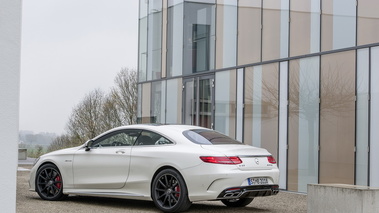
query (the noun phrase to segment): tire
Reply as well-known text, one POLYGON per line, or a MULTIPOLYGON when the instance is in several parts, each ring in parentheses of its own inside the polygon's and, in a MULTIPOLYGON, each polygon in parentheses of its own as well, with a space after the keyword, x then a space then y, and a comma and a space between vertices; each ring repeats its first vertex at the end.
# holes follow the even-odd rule
POLYGON ((172 169, 164 169, 156 175, 153 181, 152 185, 152 189, 151 193, 153 201, 157 208, 158 208, 164 212, 179 212, 186 211, 191 206, 191 202, 189 200, 188 195, 188 191, 184 180, 180 174, 176 171, 172 169))
POLYGON ((224 199, 220 201, 225 205, 229 207, 244 207, 252 202, 254 198, 243 198, 239 199, 224 199))
POLYGON ((63 194, 63 180, 61 174, 56 166, 52 164, 45 164, 37 170, 35 184, 36 191, 41 198, 45 200, 56 201, 56 200, 60 200, 66 197, 68 197, 67 196, 63 194))

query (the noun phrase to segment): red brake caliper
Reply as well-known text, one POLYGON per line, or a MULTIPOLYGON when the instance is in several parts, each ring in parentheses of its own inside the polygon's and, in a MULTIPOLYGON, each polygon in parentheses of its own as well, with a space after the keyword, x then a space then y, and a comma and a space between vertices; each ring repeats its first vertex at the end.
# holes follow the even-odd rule
MULTIPOLYGON (((56 187, 60 189, 62 185, 62 183, 56 183, 56 187)), ((61 177, 58 175, 55 179, 55 181, 61 181, 61 177)))
POLYGON ((179 193, 175 193, 177 194, 174 196, 179 197, 180 195, 180 189, 179 185, 175 187, 175 191, 179 193))

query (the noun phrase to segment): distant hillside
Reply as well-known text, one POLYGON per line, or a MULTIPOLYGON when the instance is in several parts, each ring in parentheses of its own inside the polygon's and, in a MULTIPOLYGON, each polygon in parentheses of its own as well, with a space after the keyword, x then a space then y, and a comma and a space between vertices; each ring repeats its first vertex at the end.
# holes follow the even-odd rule
POLYGON ((22 130, 20 131, 19 132, 19 142, 20 144, 24 144, 28 146, 33 146, 37 145, 46 146, 50 145, 50 143, 58 136, 54 133, 47 133, 41 132, 43 133, 34 134, 32 131, 22 130))

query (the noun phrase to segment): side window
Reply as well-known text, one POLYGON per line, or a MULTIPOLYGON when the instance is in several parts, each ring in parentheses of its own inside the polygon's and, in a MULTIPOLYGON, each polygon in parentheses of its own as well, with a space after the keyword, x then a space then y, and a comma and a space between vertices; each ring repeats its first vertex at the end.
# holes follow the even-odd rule
POLYGON ((115 146, 132 146, 141 132, 141 130, 121 130, 123 131, 119 131, 111 133, 100 138, 95 141, 94 142, 92 146, 94 148, 108 147, 115 146))
POLYGON ((148 131, 142 131, 141 135, 140 136, 137 140, 135 144, 136 145, 140 146, 143 145, 160 145, 169 144, 173 144, 173 142, 172 142, 166 138, 156 133, 148 131))

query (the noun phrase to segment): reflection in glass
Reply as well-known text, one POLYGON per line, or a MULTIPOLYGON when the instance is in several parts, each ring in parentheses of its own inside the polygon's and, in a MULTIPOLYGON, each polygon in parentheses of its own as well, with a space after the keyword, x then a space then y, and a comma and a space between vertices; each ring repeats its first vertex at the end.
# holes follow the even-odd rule
POLYGON ((207 71, 214 68, 214 48, 215 38, 215 3, 204 3, 185 2, 184 23, 183 28, 184 32, 183 55, 183 64, 184 74, 190 74, 203 71, 207 71))
POLYGON ((279 1, 275 0, 263 0, 263 17, 262 21, 263 25, 262 34, 262 61, 272 60, 287 57, 288 55, 288 51, 289 11, 289 0, 283 0, 279 1))
POLYGON ((370 182, 370 186, 379 187, 379 130, 378 132, 379 126, 379 83, 378 85, 379 79, 379 47, 372 47, 371 50, 371 79, 371 95, 370 99, 371 103, 370 109, 370 124, 371 128, 370 135, 370 178, 369 176, 370 182))
POLYGON ((358 12, 357 37, 358 35, 357 40, 358 45, 362 45, 379 42, 379 5, 377 0, 359 0, 358 3, 358 12))
POLYGON ((355 185, 368 185, 368 161, 369 131, 369 49, 362 49, 357 51, 357 99, 356 132, 356 178, 355 185))
POLYGON ((169 4, 167 18, 167 65, 166 63, 167 75, 168 77, 172 77, 182 75, 183 63, 182 65, 183 57, 183 4, 183 0, 179 1, 169 1, 168 4, 169 4))
POLYGON ((321 86, 320 123, 320 183, 337 183, 354 184, 354 162, 355 132, 355 51, 344 52, 329 54, 321 56, 321 86))
POLYGON ((273 63, 260 66, 251 67, 245 68, 245 100, 244 143, 259 147, 266 148, 277 160, 278 140, 278 79, 279 75, 278 70, 278 63, 273 63))
POLYGON ((290 14, 291 18, 290 31, 290 56, 295 56, 307 54, 314 53, 319 51, 320 39, 320 0, 291 0, 291 9, 290 14))
POLYGON ((181 95, 182 87, 182 80, 183 79, 180 78, 176 79, 166 80, 167 87, 166 92, 166 109, 168 113, 166 113, 166 123, 171 124, 177 124, 181 123, 181 119, 182 99, 182 93, 181 95))
POLYGON ((147 69, 147 80, 152 80, 161 78, 161 58, 162 36, 162 0, 155 0, 149 1, 148 27, 148 55, 147 60, 148 58, 147 69))
POLYGON ((235 138, 235 134, 236 114, 235 110, 236 108, 236 70, 231 71, 217 72, 215 78, 215 84, 216 82, 215 89, 215 130, 216 130, 229 136, 230 137, 235 138))
POLYGON ((239 0, 238 11, 238 65, 241 65, 258 62, 261 60, 261 0, 239 0))
POLYGON ((322 45, 321 50, 324 51, 332 50, 354 46, 355 46, 356 36, 356 0, 322 0, 322 22, 321 37, 322 45))
POLYGON ((147 69, 147 17, 144 17, 139 20, 139 55, 138 74, 139 74, 138 78, 139 82, 141 82, 146 81, 147 69))
POLYGON ((231 67, 236 65, 237 37, 237 0, 225 0, 221 1, 217 1, 217 24, 216 57, 216 69, 222 68, 231 67))
POLYGON ((137 94, 138 98, 137 101, 137 123, 142 123, 142 84, 138 84, 138 89, 137 94))
POLYGON ((214 80, 212 79, 206 78, 204 79, 200 79, 199 82, 199 95, 197 100, 198 102, 197 108, 198 110, 197 112, 199 116, 199 120, 197 124, 199 126, 205 127, 208 128, 212 128, 212 122, 213 96, 212 85, 214 80))
POLYGON ((152 91, 151 98, 151 123, 165 123, 165 97, 166 93, 165 88, 166 88, 165 81, 160 81, 156 82, 152 82, 152 88, 151 93, 152 91))
POLYGON ((184 83, 184 109, 184 118, 183 123, 186 124, 191 125, 195 125, 196 123, 196 102, 195 97, 196 99, 195 82, 193 78, 192 79, 186 80, 184 83))
POLYGON ((308 58, 290 61, 289 82, 289 116, 288 143, 289 147, 288 152, 288 190, 293 191, 306 192, 308 183, 318 183, 318 139, 319 131, 318 127, 319 121, 319 57, 311 57, 313 58, 308 58))
POLYGON ((150 112, 151 88, 151 83, 144 83, 146 84, 142 84, 142 118, 141 122, 144 123, 150 123, 150 112))

